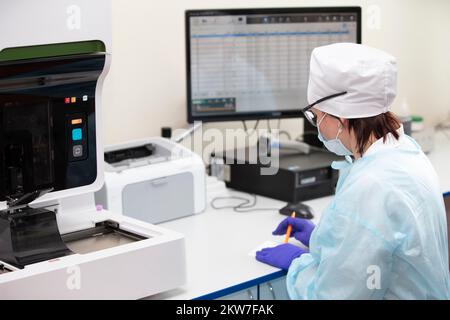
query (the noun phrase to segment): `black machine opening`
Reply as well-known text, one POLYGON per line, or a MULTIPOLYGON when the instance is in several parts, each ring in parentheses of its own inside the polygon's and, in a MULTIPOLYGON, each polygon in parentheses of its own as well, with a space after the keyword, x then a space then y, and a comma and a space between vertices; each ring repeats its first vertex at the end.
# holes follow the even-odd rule
POLYGON ((105 55, 101 53, 72 56, 67 56, 0 62, 0 201, 14 199, 39 190, 49 189, 57 191, 88 185, 94 182, 97 176, 95 111, 95 93, 98 79, 104 67, 105 55))
POLYGON ((20 99, 16 99, 12 102, 5 103, 2 111, 4 139, 2 147, 5 159, 4 161, 5 179, 6 181, 5 192, 12 197, 17 197, 24 194, 25 190, 35 190, 44 188, 53 184, 54 180, 54 161, 52 152, 53 148, 53 132, 51 106, 48 100, 37 97, 27 96, 20 99))

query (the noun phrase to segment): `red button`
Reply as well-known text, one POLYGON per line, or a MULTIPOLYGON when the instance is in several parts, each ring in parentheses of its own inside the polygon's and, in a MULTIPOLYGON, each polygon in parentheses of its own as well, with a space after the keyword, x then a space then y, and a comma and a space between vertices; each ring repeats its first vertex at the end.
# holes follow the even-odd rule
POLYGON ((69 104, 71 100, 70 98, 65 98, 65 104, 69 104))

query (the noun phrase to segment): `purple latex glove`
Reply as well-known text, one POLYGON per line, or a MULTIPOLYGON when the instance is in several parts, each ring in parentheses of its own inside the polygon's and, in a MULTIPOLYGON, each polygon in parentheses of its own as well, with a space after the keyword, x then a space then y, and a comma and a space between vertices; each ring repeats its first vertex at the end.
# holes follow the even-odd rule
POLYGON ((287 217, 279 224, 275 231, 273 231, 273 235, 285 235, 289 224, 292 225, 291 237, 293 237, 304 244, 305 246, 309 247, 309 243, 311 234, 315 227, 314 223, 309 220, 298 218, 287 217))
POLYGON ((256 259, 259 261, 284 270, 287 271, 293 260, 299 257, 307 251, 297 246, 287 243, 271 248, 265 248, 260 251, 256 251, 256 259))

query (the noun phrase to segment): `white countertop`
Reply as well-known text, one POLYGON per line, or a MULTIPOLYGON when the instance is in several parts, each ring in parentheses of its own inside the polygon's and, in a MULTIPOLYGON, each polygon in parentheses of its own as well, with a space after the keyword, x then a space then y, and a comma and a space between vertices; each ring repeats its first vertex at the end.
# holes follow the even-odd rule
MULTIPOLYGON (((272 236, 271 232, 284 217, 278 213, 277 209, 286 206, 285 202, 257 196, 257 208, 275 208, 275 210, 267 211, 257 211, 245 213, 238 213, 230 209, 215 210, 210 207, 209 202, 214 197, 219 196, 236 195, 251 199, 250 195, 225 188, 224 184, 218 181, 214 182, 208 178, 208 206, 204 213, 162 224, 165 228, 184 233, 186 237, 186 249, 188 284, 181 288, 151 297, 153 299, 192 299, 241 284, 245 282, 278 273, 276 277, 283 276, 280 270, 256 261, 249 253, 265 241, 283 242, 284 237, 272 236), (209 189, 216 189, 212 193, 209 189)), ((319 213, 329 202, 331 197, 304 202, 315 208, 315 213, 319 213)), ((234 204, 239 201, 224 200, 216 203, 221 205, 234 204)), ((314 218, 316 224, 319 218, 318 214, 314 218)))
POLYGON ((435 135, 435 145, 433 150, 428 155, 428 156, 434 167, 439 177, 440 181, 441 189, 443 193, 450 193, 450 130, 447 130, 447 135, 441 131, 437 131, 435 135))
MULTIPOLYGON (((248 287, 285 275, 280 270, 258 262, 253 258, 248 253, 264 242, 269 241, 282 243, 283 237, 272 236, 271 232, 284 217, 277 210, 267 211, 257 211, 245 213, 238 213, 230 209, 215 210, 210 207, 210 202, 213 198, 234 195, 252 199, 250 195, 225 188, 223 183, 212 178, 208 178, 207 190, 208 198, 207 209, 203 213, 193 216, 161 224, 161 226, 185 234, 186 240, 187 274, 187 284, 177 289, 149 297, 149 299, 192 299, 208 295, 220 295, 225 292, 236 291, 240 288, 248 287)), ((450 192, 450 140, 441 132, 436 132, 434 150, 428 155, 438 173, 443 194, 450 192)), ((304 202, 314 209, 315 217, 313 221, 317 223, 320 218, 320 214, 333 198, 331 196, 304 202)), ((280 208, 284 206, 285 202, 258 196, 255 208, 280 208)), ((216 202, 216 206, 235 204, 238 201, 225 200, 216 202)))

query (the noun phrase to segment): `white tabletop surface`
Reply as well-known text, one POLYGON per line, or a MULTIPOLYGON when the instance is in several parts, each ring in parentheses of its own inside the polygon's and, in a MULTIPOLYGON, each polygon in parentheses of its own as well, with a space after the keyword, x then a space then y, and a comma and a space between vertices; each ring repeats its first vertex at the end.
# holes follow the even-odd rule
MULTIPOLYGON (((207 209, 201 214, 161 224, 163 227, 183 233, 186 238, 187 277, 187 284, 183 287, 150 297, 148 299, 192 299, 216 292, 267 276, 283 276, 280 270, 258 262, 248 254, 265 241, 269 241, 282 243, 283 237, 272 236, 271 232, 284 217, 275 210, 282 207, 287 203, 258 196, 256 208, 274 208, 274 210, 257 211, 245 213, 238 213, 230 209, 216 210, 210 207, 210 202, 213 198, 234 195, 252 199, 250 195, 225 188, 223 183, 212 178, 208 178, 207 188, 208 202, 207 209)), ((450 140, 441 132, 436 132, 434 150, 428 155, 438 173, 443 193, 450 193, 450 140)), ((331 196, 304 202, 313 208, 315 216, 313 221, 317 223, 320 218, 320 214, 333 198, 331 196)), ((225 200, 216 202, 216 206, 235 204, 238 201, 225 200)))
POLYGON ((436 171, 439 177, 440 181, 441 188, 444 194, 450 192, 450 130, 447 130, 447 135, 440 131, 436 132, 435 137, 435 144, 434 148, 428 155, 428 156, 436 171))

